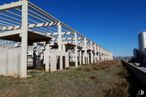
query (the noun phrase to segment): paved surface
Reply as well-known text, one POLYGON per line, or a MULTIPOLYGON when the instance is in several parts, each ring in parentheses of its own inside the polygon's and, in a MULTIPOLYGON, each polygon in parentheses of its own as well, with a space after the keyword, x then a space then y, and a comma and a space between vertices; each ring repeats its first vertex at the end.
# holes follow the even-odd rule
POLYGON ((136 81, 137 79, 139 83, 136 84, 143 85, 145 89, 146 85, 146 67, 144 67, 136 66, 135 64, 126 62, 127 61, 123 61, 124 65, 125 66, 126 66, 129 72, 133 74, 132 75, 136 76, 134 77, 136 81))
POLYGON ((131 63, 128 64, 135 68, 145 73, 146 73, 146 67, 144 67, 136 66, 135 64, 131 63))

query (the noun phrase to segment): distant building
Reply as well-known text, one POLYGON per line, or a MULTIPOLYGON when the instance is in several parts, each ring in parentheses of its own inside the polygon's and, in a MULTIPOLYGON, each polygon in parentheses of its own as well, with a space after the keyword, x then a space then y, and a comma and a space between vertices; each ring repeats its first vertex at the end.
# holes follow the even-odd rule
POLYGON ((136 47, 133 51, 133 58, 138 58, 139 51, 136 47))
POLYGON ((139 49, 140 53, 143 53, 143 55, 146 47, 146 32, 142 32, 140 33, 139 33, 138 37, 139 49))
POLYGON ((146 64, 146 32, 140 32, 138 36, 138 46, 139 48, 138 49, 134 49, 133 52, 133 56, 132 60, 133 62, 137 62, 142 64, 146 64))

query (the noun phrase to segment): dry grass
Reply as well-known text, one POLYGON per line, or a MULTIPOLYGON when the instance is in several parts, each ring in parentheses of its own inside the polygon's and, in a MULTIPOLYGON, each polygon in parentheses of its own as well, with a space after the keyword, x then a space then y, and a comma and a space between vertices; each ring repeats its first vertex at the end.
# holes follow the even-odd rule
POLYGON ((126 80, 126 76, 128 76, 125 69, 121 64, 120 62, 116 61, 106 61, 108 62, 103 62, 98 64, 94 64, 83 66, 78 67, 80 68, 71 68, 67 70, 54 72, 52 73, 48 73, 40 71, 30 71, 28 75, 32 75, 32 77, 25 79, 17 79, 9 77, 0 77, 0 97, 128 97, 128 84, 126 80))

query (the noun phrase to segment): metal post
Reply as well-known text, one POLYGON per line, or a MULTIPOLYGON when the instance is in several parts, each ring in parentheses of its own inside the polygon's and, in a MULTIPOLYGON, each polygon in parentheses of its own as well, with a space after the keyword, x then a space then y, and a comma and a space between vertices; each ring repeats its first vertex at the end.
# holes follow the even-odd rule
POLYGON ((26 1, 24 1, 24 4, 22 6, 22 25, 21 40, 21 45, 22 43, 21 50, 21 58, 20 73, 20 77, 22 78, 27 77, 27 51, 28 37, 28 25, 27 27, 28 23, 28 2, 26 1))

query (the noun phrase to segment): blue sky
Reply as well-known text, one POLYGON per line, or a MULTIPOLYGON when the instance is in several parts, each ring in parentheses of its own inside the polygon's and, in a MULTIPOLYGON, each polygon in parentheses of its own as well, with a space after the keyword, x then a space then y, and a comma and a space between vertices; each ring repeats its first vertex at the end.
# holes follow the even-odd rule
MULTIPOLYGON (((97 42, 97 43, 111 51, 116 56, 127 56, 132 55, 132 49, 138 47, 138 45, 137 36, 139 32, 144 31, 146 30, 146 0, 29 0, 44 9, 51 14, 65 23, 69 25, 89 38, 97 42)), ((13 1, 18 1, 16 0, 1 0, 0 4, 7 3, 13 1)))

